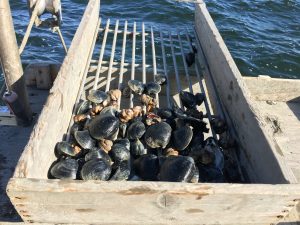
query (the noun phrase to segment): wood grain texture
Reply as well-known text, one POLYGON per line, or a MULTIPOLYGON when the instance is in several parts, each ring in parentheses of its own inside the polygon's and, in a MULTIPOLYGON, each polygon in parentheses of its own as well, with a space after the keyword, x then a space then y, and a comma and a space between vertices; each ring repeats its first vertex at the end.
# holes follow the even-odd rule
POLYGON ((276 145, 268 127, 265 127, 264 121, 258 108, 255 102, 252 98, 246 85, 242 78, 240 73, 224 42, 207 10, 205 4, 196 5, 195 20, 195 26, 197 34, 199 38, 203 53, 206 58, 208 65, 204 65, 204 72, 205 80, 212 80, 208 83, 210 96, 214 103, 216 98, 211 94, 215 86, 217 94, 220 98, 222 104, 229 119, 227 122, 232 125, 235 130, 241 147, 240 156, 242 163, 250 178, 251 182, 266 183, 281 183, 296 182, 296 179, 291 170, 287 165, 283 157, 276 152, 276 145))
POLYGON ((125 182, 71 181, 26 179, 10 179, 8 194, 14 202, 15 206, 25 220, 34 222, 57 223, 109 224, 230 224, 266 224, 275 223, 283 220, 296 205, 300 197, 300 185, 256 185, 234 184, 193 184, 158 182, 125 182))
POLYGON ((78 92, 83 73, 87 60, 95 31, 97 29, 97 23, 99 15, 99 0, 91 0, 88 5, 78 29, 72 42, 68 54, 63 63, 59 73, 49 94, 49 96, 37 123, 36 124, 33 130, 29 141, 20 159, 15 171, 15 176, 20 177, 45 178, 49 167, 55 158, 53 151, 56 142, 62 138, 62 135, 67 129, 76 97, 78 92))

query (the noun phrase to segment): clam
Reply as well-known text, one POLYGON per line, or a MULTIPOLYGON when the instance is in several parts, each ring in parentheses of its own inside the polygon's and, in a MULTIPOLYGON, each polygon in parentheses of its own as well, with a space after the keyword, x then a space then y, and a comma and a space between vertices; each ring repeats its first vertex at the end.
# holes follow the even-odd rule
POLYGON ((155 82, 160 85, 163 85, 167 83, 167 77, 164 75, 162 75, 156 74, 154 77, 155 82))
POLYGON ((196 99, 194 95, 192 93, 184 91, 181 91, 179 94, 180 99, 184 107, 189 108, 196 108, 197 102, 196 104, 196 99))
POLYGON ((163 119, 173 119, 174 115, 173 117, 173 113, 171 109, 165 108, 157 108, 155 112, 157 115, 163 119))
POLYGON ((130 139, 124 138, 122 139, 118 139, 114 141, 114 144, 119 144, 124 145, 127 150, 129 151, 130 149, 131 144, 129 140, 130 139))
POLYGON ((203 93, 196 93, 195 96, 196 100, 196 104, 199 106, 204 102, 205 98, 205 94, 203 93))
POLYGON ((83 180, 108 180, 110 176, 111 172, 111 167, 109 163, 106 160, 102 159, 93 159, 91 160, 86 162, 83 166, 81 172, 81 176, 83 180))
POLYGON ((78 114, 73 117, 74 123, 78 123, 86 121, 89 117, 89 114, 87 113, 85 114, 78 114))
POLYGON ((75 139, 80 146, 84 149, 90 149, 94 147, 95 147, 96 143, 96 141, 92 138, 87 130, 82 130, 84 131, 75 131, 74 135, 75 139))
POLYGON ((86 113, 90 110, 89 105, 90 107, 90 102, 86 100, 85 101, 81 101, 77 106, 76 112, 76 116, 78 114, 84 114, 86 113))
POLYGON ((147 154, 147 150, 140 140, 138 139, 137 139, 132 142, 131 141, 130 147, 130 151, 133 156, 136 157, 146 154, 147 154))
POLYGON ((101 117, 103 116, 99 115, 92 120, 88 127, 88 129, 92 137, 98 140, 105 139, 112 140, 114 137, 119 128, 119 119, 114 116, 107 116, 101 117))
POLYGON ((50 173, 54 178, 61 179, 76 179, 76 176, 78 168, 78 162, 74 159, 69 158, 61 160, 54 164, 50 171, 50 173))
POLYGON ((185 60, 188 66, 189 67, 190 67, 194 64, 195 60, 195 53, 194 52, 190 52, 186 54, 185 55, 185 60))
POLYGON ((161 91, 161 87, 158 83, 154 82, 149 82, 145 85, 145 89, 144 92, 149 95, 153 95, 157 94, 161 91))
POLYGON ((79 131, 82 130, 84 126, 82 124, 78 123, 74 123, 71 127, 70 130, 70 134, 73 135, 75 134, 75 131, 79 131))
POLYGON ((170 156, 165 159, 160 168, 160 171, 158 177, 160 181, 179 182, 191 182, 193 178, 195 170, 195 164, 193 158, 186 156, 170 156))
POLYGON ((136 94, 141 95, 144 91, 145 86, 144 85, 141 81, 135 80, 129 80, 128 83, 129 88, 136 94))
POLYGON ((127 130, 127 128, 128 124, 126 123, 122 123, 122 121, 119 125, 119 133, 122 138, 125 138, 127 130))
POLYGON ((132 140, 141 138, 144 134, 146 130, 144 123, 140 122, 141 121, 138 121, 131 123, 128 128, 127 131, 127 137, 132 140))
POLYGON ((99 104, 108 99, 108 95, 104 92, 100 90, 91 90, 88 96, 87 97, 88 100, 94 103, 99 104))
POLYGON ((115 107, 111 106, 107 106, 109 107, 105 107, 100 113, 101 118, 102 117, 109 116, 118 116, 118 111, 115 107))
POLYGON ((149 126, 147 129, 144 136, 146 144, 150 147, 153 148, 165 148, 169 142, 170 141, 172 129, 169 124, 165 122, 162 122, 149 126))
POLYGON ((120 113, 119 118, 122 123, 126 123, 132 119, 134 118, 134 111, 131 109, 122 109, 120 113))
POLYGON ((95 159, 102 159, 109 163, 110 165, 111 163, 111 159, 109 155, 103 150, 99 148, 95 148, 97 147, 93 148, 85 155, 85 161, 89 161, 95 159))
POLYGON ((110 153, 110 154, 112 158, 115 163, 119 163, 123 161, 126 161, 130 159, 130 151, 128 150, 126 145, 118 143, 117 143, 113 145, 111 150, 110 153))
POLYGON ((175 149, 180 151, 185 149, 190 143, 192 139, 193 135, 193 131, 190 126, 185 125, 185 126, 179 128, 172 132, 172 145, 175 149))
POLYGON ((112 180, 127 180, 129 177, 131 170, 130 161, 123 161, 118 164, 114 164, 114 167, 115 165, 113 176, 109 179, 112 180))
POLYGON ((76 157, 81 154, 81 150, 80 148, 76 148, 72 146, 69 142, 63 141, 62 142, 58 142, 56 145, 55 149, 58 155, 60 156, 60 155, 72 157, 76 157))
POLYGON ((148 181, 152 180, 153 181, 157 180, 157 175, 159 171, 159 163, 158 158, 156 155, 150 154, 145 154, 147 155, 143 155, 134 161, 134 163, 133 163, 136 174, 143 180, 148 180, 148 181))
POLYGON ((179 155, 178 151, 174 150, 176 149, 171 148, 166 148, 168 149, 165 149, 164 153, 165 151, 164 155, 165 153, 165 156, 169 157, 167 156, 178 156, 179 155))
POLYGON ((201 164, 198 166, 199 170, 199 181, 202 182, 209 182, 220 183, 225 182, 223 172, 218 169, 212 166, 208 165, 201 165, 201 164))
POLYGON ((227 132, 227 125, 225 121, 219 118, 215 118, 211 120, 210 123, 212 127, 212 128, 217 134, 221 134, 225 132, 226 130, 227 132))
POLYGON ((121 97, 121 93, 122 94, 120 90, 116 89, 112 89, 114 90, 110 90, 108 93, 110 97, 111 100, 114 101, 119 101, 117 100, 121 97))

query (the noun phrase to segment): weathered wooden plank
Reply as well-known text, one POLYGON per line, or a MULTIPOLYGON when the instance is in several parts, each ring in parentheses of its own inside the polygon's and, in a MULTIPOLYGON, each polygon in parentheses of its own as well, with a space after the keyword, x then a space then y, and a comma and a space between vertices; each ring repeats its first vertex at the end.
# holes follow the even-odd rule
POLYGON ((35 222, 57 223, 112 224, 164 224, 168 223, 177 224, 264 224, 275 223, 285 218, 297 203, 300 197, 300 185, 254 185, 232 184, 196 184, 153 182, 130 182, 70 181, 26 179, 11 179, 8 187, 7 192, 24 220, 35 222))
MULTIPOLYGON (((285 162, 283 157, 275 151, 277 147, 271 135, 270 130, 264 123, 259 110, 257 106, 251 97, 248 89, 222 38, 206 8, 205 4, 196 4, 195 21, 196 32, 199 38, 202 49, 208 64, 205 68, 204 75, 209 87, 209 93, 213 103, 215 103, 214 90, 214 85, 229 120, 227 122, 232 125, 235 130, 241 147, 240 156, 244 169, 248 172, 251 182, 278 183, 297 182, 292 172, 285 162)), ((198 55, 201 57, 201 50, 198 55)))
POLYGON ((288 79, 272 78, 268 76, 260 76, 258 77, 243 77, 243 81, 244 80, 247 86, 250 91, 251 95, 255 100, 263 101, 289 101, 300 102, 300 80, 294 79, 288 79))
POLYGON ((48 169, 50 165, 55 158, 53 151, 56 142, 62 138, 62 135, 67 129, 76 97, 78 92, 83 73, 89 54, 89 50, 93 42, 93 37, 97 28, 98 30, 97 24, 99 16, 99 0, 90 0, 81 22, 72 42, 71 46, 59 73, 49 94, 49 96, 37 123, 33 130, 32 134, 23 154, 22 155, 15 171, 15 176, 22 177, 46 178, 48 169))

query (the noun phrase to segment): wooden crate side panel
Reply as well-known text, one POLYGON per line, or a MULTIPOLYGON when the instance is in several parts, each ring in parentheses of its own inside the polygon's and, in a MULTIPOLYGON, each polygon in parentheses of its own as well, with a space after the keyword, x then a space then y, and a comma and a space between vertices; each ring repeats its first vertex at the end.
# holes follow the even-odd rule
POLYGON ((262 101, 268 101, 266 100, 275 101, 285 101, 283 102, 291 101, 300 102, 300 79, 288 79, 272 78, 268 76, 261 76, 257 77, 242 77, 250 91, 251 95, 255 100, 262 101))
MULTIPOLYGON (((275 144, 271 136, 271 132, 266 128, 254 101, 252 101, 248 90, 224 42, 206 8, 205 4, 196 4, 195 21, 196 31, 200 41, 202 49, 207 60, 212 77, 222 103, 226 110, 227 114, 231 118, 229 122, 232 124, 239 138, 239 141, 244 151, 240 154, 243 158, 245 170, 249 172, 251 182, 268 183, 278 183, 297 182, 291 171, 286 165, 283 157, 277 153, 275 144)), ((211 91, 212 87, 208 73, 203 73, 211 91)))
POLYGON ((266 224, 275 223, 284 219, 295 206, 300 198, 300 185, 253 185, 231 184, 193 184, 150 182, 125 182, 73 181, 67 182, 55 180, 11 179, 9 183, 7 192, 16 209, 25 221, 30 222, 67 223, 100 224, 224 224, 266 224))
POLYGON ((85 66, 93 40, 99 16, 99 0, 90 0, 81 22, 70 47, 68 54, 65 59, 59 73, 49 94, 47 101, 33 130, 29 141, 22 155, 16 168, 14 177, 46 178, 48 169, 55 158, 53 153, 56 142, 62 139, 63 134, 67 130, 73 107, 79 88, 85 66))

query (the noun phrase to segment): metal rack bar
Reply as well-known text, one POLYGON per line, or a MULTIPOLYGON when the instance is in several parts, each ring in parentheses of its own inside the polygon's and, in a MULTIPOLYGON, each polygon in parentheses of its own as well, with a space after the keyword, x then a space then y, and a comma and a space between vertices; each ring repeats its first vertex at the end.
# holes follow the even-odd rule
POLYGON ((110 60, 108 72, 107 77, 106 88, 105 90, 106 92, 109 91, 110 87, 111 80, 112 68, 113 63, 114 59, 116 43, 117 39, 117 34, 118 34, 117 32, 119 24, 119 20, 117 20, 116 23, 115 27, 115 31, 113 41, 112 47, 110 60))
MULTIPOLYGON (((120 91, 122 87, 121 87, 123 82, 124 68, 124 64, 126 48, 127 29, 127 21, 126 19, 124 26, 123 40, 122 47, 122 52, 121 61, 120 70, 119 81, 118 88, 120 91)), ((121 95, 118 101, 118 109, 120 109, 121 97, 121 95)))
MULTIPOLYGON (((151 39, 152 53, 153 69, 153 80, 155 80, 155 76, 157 75, 156 57, 155 44, 154 34, 153 32, 153 28, 151 25, 151 39)), ((156 94, 156 98, 155 96, 157 103, 157 107, 159 107, 159 99, 158 94, 156 94)))
MULTIPOLYGON (((135 74, 135 58, 136 42, 136 22, 134 22, 133 27, 133 34, 132 51, 132 59, 131 76, 131 80, 134 80, 135 74)), ((133 97, 134 97, 132 92, 131 90, 130 97, 130 107, 133 107, 133 97)))
MULTIPOLYGON (((176 58, 174 52, 175 52, 174 49, 173 41, 170 30, 169 32, 169 37, 171 48, 173 61, 175 72, 175 74, 177 86, 178 93, 180 93, 182 89, 179 78, 179 75, 177 65, 176 58)), ((179 98, 180 104, 180 106, 183 110, 183 106, 181 101, 179 98)))
POLYGON ((180 46, 182 58, 184 66, 184 71, 185 69, 186 78, 189 86, 189 90, 193 95, 193 90, 191 82, 190 77, 188 70, 186 61, 183 48, 182 42, 179 31, 177 29, 177 34, 180 46))
POLYGON ((170 89, 170 82, 167 69, 167 64, 166 59, 164 39, 162 31, 160 31, 160 37, 162 53, 163 57, 163 61, 164 73, 167 78, 167 86, 166 90, 167 94, 167 103, 169 108, 171 108, 171 104, 170 89))

